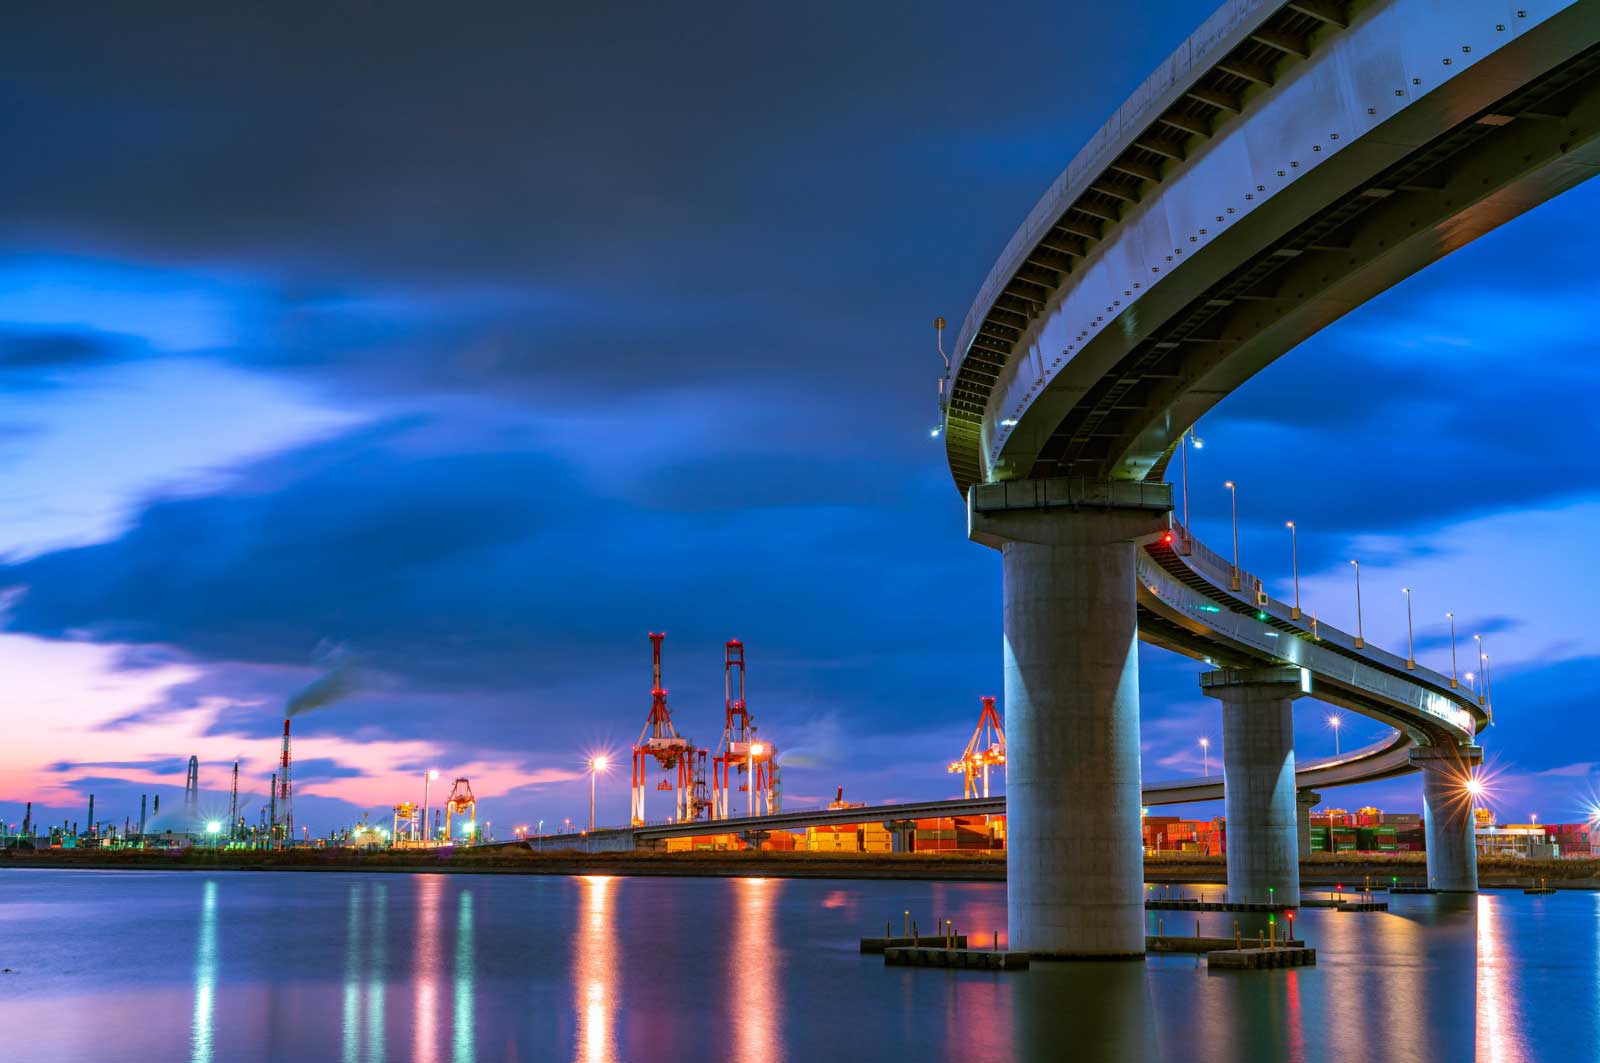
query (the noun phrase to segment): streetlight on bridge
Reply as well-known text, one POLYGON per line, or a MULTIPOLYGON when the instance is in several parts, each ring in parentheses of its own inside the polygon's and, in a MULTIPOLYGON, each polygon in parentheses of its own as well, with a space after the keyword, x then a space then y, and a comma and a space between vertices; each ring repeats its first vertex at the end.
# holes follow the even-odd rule
POLYGON ((1453 612, 1447 612, 1447 617, 1450 622, 1450 633, 1452 666, 1451 689, 1458 689, 1456 646, 1456 633, 1453 612))
POLYGON ((1203 755, 1203 777, 1209 777, 1209 737, 1202 736, 1199 740, 1203 755))
POLYGON ((1414 641, 1412 611, 1411 588, 1401 588, 1406 599, 1408 634, 1408 658, 1406 664, 1407 670, 1414 670, 1416 666, 1414 654, 1414 641))
POLYGON ((1192 439, 1196 449, 1203 449, 1204 444, 1202 439, 1195 434, 1192 426, 1180 434, 1180 449, 1182 484, 1183 514, 1183 524, 1187 536, 1190 528, 1187 458, 1188 441, 1192 439))
POLYGON ((1295 521, 1286 521, 1286 526, 1291 532, 1292 567, 1294 588, 1294 603, 1291 613, 1291 619, 1301 619, 1300 596, 1298 577, 1297 544, 1297 526, 1295 521))
POLYGON ((1233 531, 1233 566, 1230 589, 1238 592, 1241 588, 1241 578, 1239 562, 1237 505, 1237 493, 1235 481, 1225 481, 1224 487, 1230 491, 1231 500, 1233 531))
POLYGON ((1364 648, 1364 634, 1362 622, 1362 617, 1359 560, 1351 559, 1349 563, 1355 568, 1355 585, 1357 616, 1357 625, 1358 631, 1355 641, 1356 648, 1364 648))
POLYGON ((1482 685, 1478 690, 1478 699, 1481 707, 1486 703, 1487 685, 1487 671, 1485 665, 1485 658, 1483 638, 1482 634, 1474 634, 1473 638, 1477 644, 1477 654, 1479 666, 1479 672, 1483 679, 1482 685))
POLYGON ((1341 718, 1335 713, 1330 713, 1327 719, 1328 724, 1334 733, 1336 757, 1340 755, 1340 730, 1342 723, 1341 718))

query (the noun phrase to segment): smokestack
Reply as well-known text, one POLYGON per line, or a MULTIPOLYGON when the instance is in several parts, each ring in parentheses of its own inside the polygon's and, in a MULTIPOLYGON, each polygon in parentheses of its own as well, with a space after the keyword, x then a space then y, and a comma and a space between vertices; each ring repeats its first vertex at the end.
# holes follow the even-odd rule
POLYGON ((159 793, 153 794, 153 799, 152 816, 159 816, 159 793))
POLYGON ((270 806, 270 827, 268 837, 268 847, 275 845, 278 834, 277 791, 277 774, 273 773, 269 784, 270 806))
POLYGON ((89 796, 88 814, 87 821, 88 832, 91 836, 96 834, 94 810, 95 798, 92 792, 89 796))
POLYGON ((147 795, 141 794, 141 805, 139 833, 141 839, 146 832, 146 817, 147 795))
POLYGON ((285 842, 286 846, 292 846, 294 826, 292 813, 291 764, 291 750, 290 721, 287 715, 284 720, 280 768, 277 785, 277 796, 282 809, 285 842))
POLYGON ((32 830, 31 815, 31 800, 25 804, 26 806, 22 832, 24 837, 31 837, 32 830))

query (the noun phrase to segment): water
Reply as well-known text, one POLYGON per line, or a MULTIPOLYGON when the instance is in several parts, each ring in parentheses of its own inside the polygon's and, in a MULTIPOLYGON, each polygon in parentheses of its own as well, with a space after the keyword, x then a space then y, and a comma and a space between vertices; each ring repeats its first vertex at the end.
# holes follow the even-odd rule
MULTIPOLYGON (((983 942, 1004 925, 1004 885, 802 880, 0 870, 0 967, 0 1058, 9 1061, 354 1061, 687 1060, 749 1063, 974 1060, 1425 1060, 1496 1063, 1593 1058, 1600 1039, 1600 893, 1568 893, 1546 898, 1497 891, 1469 899, 1393 897, 1389 915, 1302 911, 1295 929, 1320 950, 1318 968, 1210 975, 1194 957, 1152 957, 1144 963, 1051 964, 1012 974, 891 968, 857 952, 857 939, 911 908, 925 928, 946 917, 983 942)), ((1232 914, 1161 913, 1168 932, 1232 933, 1232 914)), ((1260 924, 1238 916, 1247 937, 1260 924)))

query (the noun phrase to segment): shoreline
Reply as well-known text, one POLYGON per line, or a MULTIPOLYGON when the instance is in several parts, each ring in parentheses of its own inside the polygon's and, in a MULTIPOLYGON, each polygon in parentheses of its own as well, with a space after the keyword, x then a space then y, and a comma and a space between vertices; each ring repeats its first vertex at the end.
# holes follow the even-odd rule
MULTIPOLYGON (((288 852, 33 850, 0 850, 0 869, 315 872, 419 874, 497 874, 563 876, 605 874, 644 877, 753 877, 1004 882, 1004 855, 801 853, 733 851, 664 854, 655 852, 582 853, 577 851, 536 853, 513 846, 480 851, 436 852, 420 859, 417 851, 348 852, 341 850, 296 850, 288 852)), ((1308 889, 1330 889, 1341 884, 1348 891, 1370 879, 1375 889, 1385 889, 1389 880, 1410 886, 1424 883, 1427 869, 1421 853, 1357 858, 1318 855, 1301 862, 1301 884, 1308 889)), ((1478 863, 1481 888, 1524 888, 1542 883, 1561 890, 1600 890, 1600 859, 1566 860, 1544 864, 1488 858, 1478 863)), ((1145 859, 1145 882, 1153 884, 1226 885, 1224 858, 1156 855, 1145 859)))

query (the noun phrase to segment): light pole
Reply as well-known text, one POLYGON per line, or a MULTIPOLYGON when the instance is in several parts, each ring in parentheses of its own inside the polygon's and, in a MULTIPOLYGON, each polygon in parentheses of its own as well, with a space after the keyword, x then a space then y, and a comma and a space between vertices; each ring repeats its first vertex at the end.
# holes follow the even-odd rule
POLYGON ((1328 723, 1334 734, 1336 757, 1340 755, 1340 744, 1339 740, 1340 736, 1341 721, 1340 717, 1335 714, 1330 713, 1328 717, 1328 723))
POLYGON ((1456 646, 1456 633, 1453 612, 1447 612, 1447 616, 1450 622, 1450 633, 1452 666, 1451 689, 1458 689, 1456 646))
POLYGON ((1209 777, 1209 737, 1201 737, 1198 742, 1202 749, 1203 757, 1203 777, 1209 777))
POLYGON ((1300 604, 1300 592, 1298 578, 1297 545, 1297 528, 1296 521, 1286 521, 1286 525, 1291 532, 1292 567, 1294 588, 1294 603, 1291 613, 1291 619, 1302 619, 1300 604))
POLYGON ((1237 506, 1237 494, 1235 481, 1225 481, 1225 486, 1230 492, 1231 500, 1233 531, 1233 568, 1230 586, 1230 590, 1237 591, 1241 590, 1241 579, 1239 563, 1237 506))
POLYGON ((1463 678, 1469 683, 1469 692, 1476 694, 1476 672, 1469 671, 1463 674, 1463 678))
POLYGON ((428 790, 430 781, 438 778, 438 770, 431 769, 424 774, 424 796, 422 820, 419 832, 420 840, 429 841, 428 818, 429 807, 428 802, 428 790))
POLYGON ((1490 709, 1492 715, 1492 701, 1491 678, 1489 659, 1485 652, 1482 659, 1485 703, 1490 709))
POLYGON ((1355 583, 1358 633, 1355 642, 1355 648, 1364 648, 1364 635, 1362 621, 1359 560, 1353 559, 1349 561, 1355 570, 1355 583))
POLYGON ((1192 438, 1196 449, 1203 449, 1203 440, 1194 434, 1192 426, 1180 434, 1180 451, 1182 478, 1183 522, 1186 534, 1188 536, 1190 526, 1187 463, 1187 442, 1192 438))
POLYGON ((1406 664, 1407 670, 1414 670, 1416 666, 1414 654, 1414 639, 1412 617, 1412 609, 1411 588, 1402 588, 1406 600, 1408 633, 1408 658, 1406 664))
POLYGON ((608 758, 604 755, 600 755, 590 758, 590 777, 591 781, 589 811, 589 831, 593 831, 595 827, 595 787, 597 774, 606 770, 608 766, 608 758))
POLYGON ((764 748, 761 743, 753 742, 747 746, 747 789, 748 815, 753 818, 755 814, 755 758, 764 752, 764 748))
POLYGON ((1487 676, 1484 666, 1484 653, 1483 636, 1475 633, 1473 637, 1477 645, 1477 654, 1479 665, 1479 672, 1483 677, 1483 682, 1478 691, 1478 698, 1481 707, 1486 701, 1487 676))

